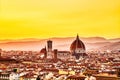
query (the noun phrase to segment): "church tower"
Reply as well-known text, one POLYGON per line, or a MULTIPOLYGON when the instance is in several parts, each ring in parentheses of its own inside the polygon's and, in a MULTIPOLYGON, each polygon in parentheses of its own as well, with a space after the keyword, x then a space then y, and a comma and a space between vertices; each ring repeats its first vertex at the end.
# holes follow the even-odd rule
POLYGON ((52 59, 54 56, 52 52, 52 42, 53 41, 49 40, 47 42, 47 58, 52 59))
POLYGON ((52 50, 52 41, 50 40, 47 41, 47 46, 48 52, 51 52, 52 50))

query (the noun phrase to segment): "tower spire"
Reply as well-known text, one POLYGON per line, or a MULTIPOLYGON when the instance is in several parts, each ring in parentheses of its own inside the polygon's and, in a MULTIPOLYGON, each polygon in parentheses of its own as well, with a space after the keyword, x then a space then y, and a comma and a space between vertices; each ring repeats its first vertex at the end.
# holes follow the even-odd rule
POLYGON ((79 35, 77 34, 76 40, 80 39, 79 38, 79 35))
POLYGON ((46 51, 46 47, 45 45, 45 49, 46 51))
POLYGON ((77 48, 79 39, 79 35, 77 33, 76 42, 76 50, 77 48))

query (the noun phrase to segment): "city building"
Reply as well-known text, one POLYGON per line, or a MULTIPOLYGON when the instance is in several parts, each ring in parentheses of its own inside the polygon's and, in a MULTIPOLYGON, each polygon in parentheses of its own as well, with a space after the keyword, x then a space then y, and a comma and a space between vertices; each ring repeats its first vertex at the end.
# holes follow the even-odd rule
POLYGON ((0 63, 17 63, 18 61, 14 59, 12 59, 8 57, 2 57, 2 49, 0 49, 0 63))

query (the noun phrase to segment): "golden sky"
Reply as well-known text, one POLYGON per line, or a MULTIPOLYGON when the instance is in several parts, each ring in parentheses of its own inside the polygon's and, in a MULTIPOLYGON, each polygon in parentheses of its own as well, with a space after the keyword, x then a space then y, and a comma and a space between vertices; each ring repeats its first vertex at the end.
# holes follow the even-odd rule
POLYGON ((29 38, 42 38, 61 37, 71 37, 76 36, 77 32, 81 37, 89 37, 98 36, 108 38, 120 38, 120 0, 0 0, 0 39, 10 39, 29 38))

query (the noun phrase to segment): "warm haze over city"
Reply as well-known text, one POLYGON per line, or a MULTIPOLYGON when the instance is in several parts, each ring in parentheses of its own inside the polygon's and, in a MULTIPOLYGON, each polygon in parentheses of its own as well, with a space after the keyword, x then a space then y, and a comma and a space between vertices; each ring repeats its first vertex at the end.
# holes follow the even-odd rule
POLYGON ((0 0, 0 80, 120 80, 120 0, 0 0))
POLYGON ((46 39, 46 38, 59 37, 75 37, 77 33, 78 33, 80 37, 103 37, 108 39, 115 38, 120 38, 120 0, 0 0, 0 40, 13 39, 35 38, 46 39))

